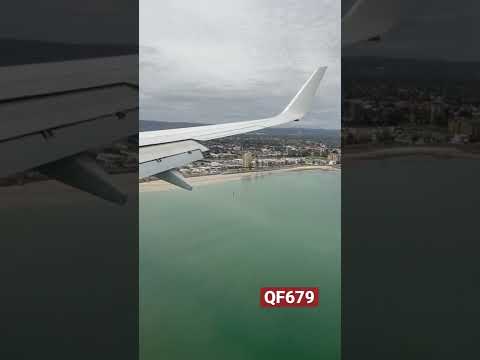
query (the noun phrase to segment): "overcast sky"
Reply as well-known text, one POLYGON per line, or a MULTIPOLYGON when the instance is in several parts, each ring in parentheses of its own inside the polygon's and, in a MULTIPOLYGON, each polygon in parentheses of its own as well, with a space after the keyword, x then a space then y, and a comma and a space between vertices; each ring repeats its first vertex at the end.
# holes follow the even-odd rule
MULTIPOLYGON (((398 58, 411 58, 424 60, 431 59, 439 59, 449 61, 478 61, 480 57, 480 47, 478 43, 478 35, 480 31, 480 21, 478 20, 480 12, 480 1, 470 0, 397 0, 402 2, 405 14, 389 33, 385 34, 381 43, 361 44, 344 49, 343 55, 355 55, 391 57, 398 58)), ((347 12, 354 0, 342 0, 342 13, 347 12)))
POLYGON ((340 2, 336 0, 241 0, 211 0, 207 1, 189 0, 140 0, 140 119, 147 120, 216 123, 240 120, 249 120, 273 115, 282 110, 312 72, 319 66, 329 66, 317 94, 313 110, 304 121, 291 126, 319 128, 340 128, 340 2))

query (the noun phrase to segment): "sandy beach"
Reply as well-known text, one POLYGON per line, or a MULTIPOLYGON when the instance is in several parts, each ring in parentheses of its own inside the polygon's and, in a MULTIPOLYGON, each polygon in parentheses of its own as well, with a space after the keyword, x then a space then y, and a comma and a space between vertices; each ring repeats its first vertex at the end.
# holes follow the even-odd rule
MULTIPOLYGON (((210 175, 191 177, 187 178, 187 181, 193 186, 200 186, 226 182, 227 181, 233 181, 248 178, 252 178, 278 174, 290 172, 301 171, 321 170, 326 171, 339 171, 339 169, 329 166, 319 166, 304 166, 263 171, 248 172, 229 174, 210 175)), ((157 180, 139 184, 139 191, 142 192, 165 191, 179 189, 178 187, 161 180, 157 180)))
POLYGON ((395 157, 427 156, 439 158, 475 159, 480 159, 480 154, 463 150, 461 148, 451 145, 453 146, 409 146, 387 147, 379 147, 377 148, 371 147, 352 149, 343 152, 344 159, 353 160, 360 160, 379 159, 395 157))

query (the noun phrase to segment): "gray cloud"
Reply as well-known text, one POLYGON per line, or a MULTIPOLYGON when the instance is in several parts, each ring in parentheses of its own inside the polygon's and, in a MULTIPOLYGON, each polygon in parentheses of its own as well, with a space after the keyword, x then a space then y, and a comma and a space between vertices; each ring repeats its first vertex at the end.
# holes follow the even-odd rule
POLYGON ((253 0, 237 1, 211 0, 207 2, 191 0, 162 1, 142 0, 140 6, 140 96, 141 118, 151 120, 214 123, 236 120, 247 120, 272 115, 282 109, 316 67, 325 65, 329 67, 317 95, 313 111, 301 124, 306 127, 340 128, 340 2, 333 0, 309 0, 300 2, 288 0, 253 0))
MULTIPOLYGON (((388 33, 384 37, 384 41, 372 44, 361 44, 344 50, 344 55, 382 56, 389 57, 397 57, 423 59, 434 59, 468 61, 480 60, 480 49, 477 38, 480 31, 480 23, 477 18, 480 11, 480 2, 469 0, 426 0, 422 1, 412 0, 402 0, 406 10, 402 20, 388 33)), ((346 11, 350 6, 353 0, 342 0, 342 11, 346 11)))

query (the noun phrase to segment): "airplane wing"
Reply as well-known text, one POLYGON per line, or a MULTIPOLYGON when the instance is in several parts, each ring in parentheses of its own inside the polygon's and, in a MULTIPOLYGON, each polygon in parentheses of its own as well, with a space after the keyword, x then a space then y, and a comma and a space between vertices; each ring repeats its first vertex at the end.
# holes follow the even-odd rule
POLYGON ((125 201, 125 196, 111 185, 106 175, 95 163, 87 158, 84 153, 93 148, 104 146, 112 142, 137 133, 138 127, 138 56, 119 56, 114 57, 52 63, 36 64, 0 67, 0 76, 2 83, 0 90, 0 151, 0 178, 35 168, 47 175, 70 185, 120 204, 125 201))
MULTIPOLYGON (((312 75, 283 112, 271 118, 249 121, 157 131, 145 132, 140 133, 139 166, 139 177, 143 178, 154 175, 183 188, 191 190, 190 186, 175 168, 203 158, 202 152, 209 149, 196 141, 202 141, 250 132, 277 125, 300 120, 309 109, 314 95, 326 68, 319 68, 312 75)), ((363 41, 376 40, 395 25, 403 13, 404 7, 401 0, 357 0, 352 7, 342 19, 342 47, 351 45, 363 41)))
MULTIPOLYGON (((136 134, 138 114, 138 56, 119 56, 106 58, 4 67, 0 67, 1 85, 0 96, 0 178, 8 176, 31 169, 36 169, 55 179, 113 202, 124 203, 127 198, 111 184, 107 175, 84 153, 93 148, 100 147, 127 136, 136 134)), ((273 117, 259 120, 140 133, 139 166, 140 178, 158 174, 164 179, 186 188, 191 188, 174 169, 187 163, 203 158, 202 153, 208 149, 197 142, 211 139, 240 134, 301 119, 309 109, 314 95, 326 69, 321 67, 310 78, 283 112, 273 117)), ((342 20, 342 47, 378 37, 391 28, 402 14, 400 0, 358 0, 342 20)))
POLYGON ((379 40, 381 36, 392 28, 398 21, 403 14, 405 9, 404 1, 400 0, 357 0, 347 13, 342 17, 342 47, 352 45, 359 42, 371 40, 379 40))
POLYGON ((246 133, 302 119, 311 107, 315 94, 327 67, 320 67, 314 72, 287 106, 280 114, 269 118, 248 121, 234 122, 222 124, 163 130, 155 131, 141 132, 139 136, 139 177, 143 178, 156 175, 164 180, 191 191, 191 187, 175 169, 189 163, 203 158, 202 153, 208 149, 197 141, 208 140, 246 133))

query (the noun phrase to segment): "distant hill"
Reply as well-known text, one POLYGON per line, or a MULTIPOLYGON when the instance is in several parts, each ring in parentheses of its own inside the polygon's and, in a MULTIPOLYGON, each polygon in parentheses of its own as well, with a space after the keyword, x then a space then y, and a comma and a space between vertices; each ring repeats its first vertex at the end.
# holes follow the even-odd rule
POLYGON ((166 122, 158 121, 144 120, 140 120, 139 125, 139 130, 142 131, 150 131, 168 129, 186 127, 198 126, 207 125, 207 124, 192 123, 184 122, 166 122))
POLYGON ((37 63, 52 62, 57 62, 69 60, 76 60, 97 57, 106 57, 133 54, 138 54, 138 46, 134 45, 91 44, 74 44, 27 40, 19 40, 8 38, 0 38, 0 47, 2 51, 0 58, 0 66, 6 66, 37 63))
POLYGON ((376 57, 346 57, 342 59, 342 78, 346 80, 383 80, 388 79, 395 80, 410 81, 476 81, 480 80, 480 62, 454 62, 439 60, 396 59, 376 57))
POLYGON ((340 136, 340 130, 336 129, 323 129, 301 128, 269 128, 261 130, 255 132, 259 134, 264 134, 274 136, 284 136, 305 137, 307 136, 312 137, 318 137, 327 136, 329 137, 340 136))

